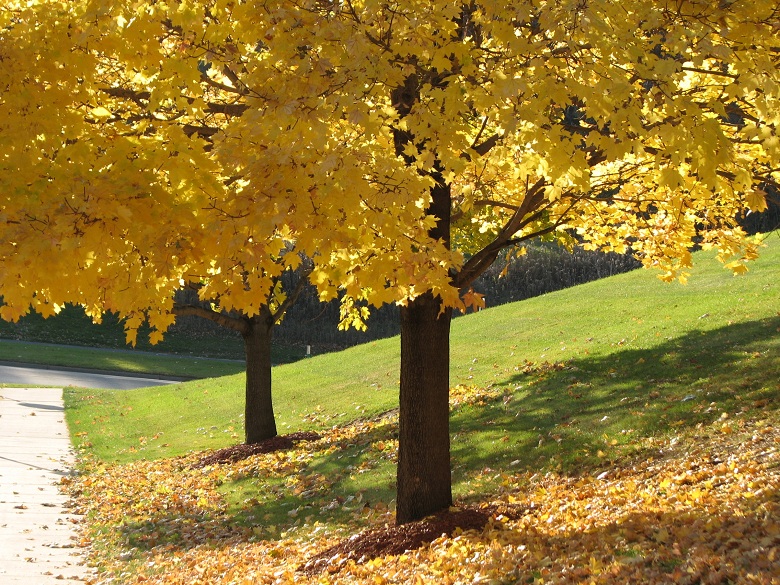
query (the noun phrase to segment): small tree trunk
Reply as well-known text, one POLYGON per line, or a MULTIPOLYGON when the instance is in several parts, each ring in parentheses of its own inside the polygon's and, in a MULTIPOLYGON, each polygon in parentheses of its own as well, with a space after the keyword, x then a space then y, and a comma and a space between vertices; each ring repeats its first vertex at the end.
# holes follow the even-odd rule
POLYGON ((440 315, 441 302, 428 293, 419 297, 401 309, 401 359, 399 413, 399 457, 397 471, 397 501, 396 522, 400 524, 417 520, 452 505, 449 423, 449 341, 451 309, 447 309, 440 315))
POLYGON ((248 326, 242 335, 244 340, 246 359, 245 439, 246 444, 256 443, 277 436, 277 431, 272 400, 271 365, 271 347, 273 323, 269 310, 265 307, 261 311, 260 315, 247 319, 248 326))

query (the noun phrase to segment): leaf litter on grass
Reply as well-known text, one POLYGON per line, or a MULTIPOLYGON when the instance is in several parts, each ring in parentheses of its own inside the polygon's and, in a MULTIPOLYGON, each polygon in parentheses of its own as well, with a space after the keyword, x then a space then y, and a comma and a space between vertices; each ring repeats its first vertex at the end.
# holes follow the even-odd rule
MULTIPOLYGON (((642 459, 614 461, 611 467, 568 474, 526 470, 494 472, 493 490, 454 507, 447 515, 427 519, 427 533, 406 553, 381 544, 397 545, 402 532, 417 533, 423 529, 394 526, 392 505, 339 496, 336 479, 310 469, 322 453, 336 455, 359 446, 370 455, 367 461, 395 457, 394 412, 374 419, 358 421, 322 432, 319 440, 298 442, 287 450, 252 455, 235 462, 195 467, 205 454, 119 465, 102 465, 85 459, 86 473, 67 486, 89 519, 93 563, 103 571, 94 583, 216 584, 351 583, 379 585, 386 583, 508 584, 513 583, 780 583, 780 429, 769 412, 752 419, 720 419, 668 438, 646 438, 642 459), (290 510, 288 525, 267 527, 261 518, 252 523, 238 522, 219 486, 238 477, 252 478, 260 484, 272 477, 284 481, 284 489, 308 498, 307 511, 290 510), (348 535, 329 524, 327 500, 347 514, 348 535), (467 510, 481 512, 480 521, 458 530, 451 519, 476 517, 467 510)), ((500 396, 499 390, 467 392, 467 388, 454 392, 457 402, 476 403, 500 396)))
POLYGON ((284 435, 280 435, 252 444, 242 444, 217 450, 204 456, 193 465, 194 468, 201 468, 211 465, 226 463, 234 463, 254 455, 292 449, 298 441, 315 441, 321 438, 319 434, 312 432, 297 432, 284 435))

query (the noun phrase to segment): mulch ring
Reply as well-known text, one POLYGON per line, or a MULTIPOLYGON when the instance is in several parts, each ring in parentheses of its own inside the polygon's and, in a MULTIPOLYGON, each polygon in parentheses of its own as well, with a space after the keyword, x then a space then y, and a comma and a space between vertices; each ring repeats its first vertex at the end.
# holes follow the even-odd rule
POLYGON ((257 443, 236 445, 215 451, 193 463, 192 468, 202 468, 211 465, 233 463, 257 454, 269 453, 274 451, 292 449, 297 442, 318 440, 322 437, 314 432, 298 432, 285 435, 280 435, 257 443))
POLYGON ((520 506, 503 504, 499 505, 490 504, 446 510, 421 520, 401 525, 372 530, 357 534, 314 556, 297 568, 297 572, 312 576, 326 571, 337 572, 348 560, 353 560, 357 563, 364 563, 381 556, 396 555, 422 547, 443 535, 451 536, 458 530, 482 530, 491 517, 503 516, 510 519, 520 519, 525 508, 520 506))

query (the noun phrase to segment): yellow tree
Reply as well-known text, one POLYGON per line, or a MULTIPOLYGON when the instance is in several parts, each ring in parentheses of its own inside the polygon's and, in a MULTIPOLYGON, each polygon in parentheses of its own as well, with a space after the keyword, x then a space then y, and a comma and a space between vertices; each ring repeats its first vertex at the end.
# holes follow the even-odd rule
MULTIPOLYGON (((162 327, 171 309, 164 287, 184 273, 209 276, 209 286, 224 306, 256 313, 258 306, 246 291, 270 291, 285 239, 315 261, 311 277, 325 299, 342 289, 348 301, 402 304, 399 461, 397 521, 416 519, 451 504, 448 415, 449 327, 452 309, 480 299, 463 290, 502 252, 540 235, 565 241, 577 238, 589 247, 632 252, 665 279, 684 278, 693 244, 716 248, 728 267, 739 272, 756 252, 733 222, 740 210, 764 206, 763 186, 777 181, 780 166, 778 44, 780 21, 775 3, 761 0, 712 3, 697 0, 483 1, 277 0, 273 1, 175 0, 167 3, 128 1, 104 6, 88 2, 27 8, 6 13, 8 40, 30 21, 47 51, 4 41, 3 80, 25 73, 33 85, 47 84, 43 99, 64 119, 38 131, 42 112, 23 112, 32 131, 7 141, 19 169, 30 167, 25 182, 10 175, 5 190, 40 198, 43 210, 86 175, 98 183, 116 184, 117 193, 154 192, 159 203, 194 202, 197 228, 177 242, 174 228, 162 249, 135 227, 118 236, 96 222, 116 240, 99 253, 130 243, 148 255, 146 282, 158 282, 156 292, 112 303, 112 309, 134 313, 147 306, 162 327), (14 62, 13 52, 38 50, 47 67, 35 73, 14 62), (125 166, 137 170, 136 187, 122 181, 125 166), (247 242, 253 256, 238 263, 247 242), (177 256, 166 264, 160 250, 177 256)), ((30 303, 60 298, 71 279, 86 291, 80 302, 102 307, 97 292, 113 288, 88 273, 42 287, 34 283, 19 244, 3 255, 35 294, 5 299, 11 316, 30 303)), ((98 259, 109 266, 135 266, 134 255, 98 259)), ((171 205, 173 225, 184 226, 179 208, 171 205)), ((15 201, 7 201, 4 210, 20 221, 15 201)), ((346 318, 359 325, 365 314, 357 311, 346 318)), ((19 118, 20 108, 10 104, 8 114, 19 118)))
MULTIPOLYGON (((282 291, 279 275, 302 262, 291 248, 289 231, 275 230, 270 222, 248 221, 242 208, 252 203, 242 199, 237 181, 223 176, 207 154, 214 128, 187 112, 161 89, 159 102, 150 107, 150 84, 123 69, 128 55, 114 49, 122 44, 117 35, 124 29, 102 7, 43 5, 21 6, 5 3, 1 54, 3 163, 0 209, 2 220, 0 278, 3 300, 0 316, 13 321, 32 308, 49 317, 66 303, 81 304, 97 322, 105 311, 116 311, 124 318, 129 342, 134 342, 138 328, 146 319, 153 327, 152 342, 159 340, 176 315, 198 315, 240 332, 246 348, 245 441, 251 443, 277 435, 271 394, 271 334, 273 328, 302 288, 282 291), (174 293, 182 287, 196 287, 213 307, 175 305, 174 293), (115 28, 102 28, 107 19, 115 28)), ((208 110, 227 116, 232 111, 212 86, 204 90, 208 110)), ((161 35, 146 57, 163 63, 176 43, 161 35)), ((191 63, 197 77, 204 64, 191 63)), ((165 81, 174 84, 182 77, 178 73, 165 81)), ((302 285, 308 269, 300 268, 302 285)))

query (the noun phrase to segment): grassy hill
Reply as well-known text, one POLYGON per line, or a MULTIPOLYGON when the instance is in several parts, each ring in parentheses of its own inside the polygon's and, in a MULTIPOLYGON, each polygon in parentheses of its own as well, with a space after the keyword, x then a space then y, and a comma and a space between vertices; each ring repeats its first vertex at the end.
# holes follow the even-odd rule
MULTIPOLYGON (((510 405, 524 412, 555 411, 556 417, 578 416, 582 424, 611 408, 648 403, 646 416, 660 408, 668 419, 678 410, 689 410, 724 389, 749 388, 756 391, 778 371, 780 242, 776 236, 768 239, 761 258, 745 277, 734 277, 704 252, 697 254, 696 265, 688 285, 662 283, 649 271, 632 272, 460 318, 453 322, 451 386, 504 396, 501 407, 510 405), (544 408, 544 402, 554 402, 555 409, 544 408), (681 404, 669 406, 677 398, 681 404)), ((68 390, 69 422, 106 419, 107 425, 91 439, 95 455, 104 460, 126 460, 145 456, 144 452, 126 453, 139 437, 167 428, 169 446, 155 452, 160 456, 172 456, 199 449, 221 447, 236 441, 223 432, 230 427, 240 430, 243 407, 243 374, 128 392, 68 390), (125 410, 129 413, 118 420, 107 415, 125 410), (198 427, 218 431, 192 436, 198 427)), ((399 339, 392 338, 274 368, 274 394, 281 432, 325 428, 360 416, 369 417, 397 406, 399 339)), ((615 413, 605 430, 618 428, 625 417, 615 413)))
MULTIPOLYGON (((772 236, 748 275, 734 278, 706 253, 698 253, 689 285, 663 284, 647 271, 633 272, 464 317, 454 322, 452 337, 452 447, 454 490, 459 503, 493 501, 537 506, 524 524, 508 523, 467 541, 438 540, 436 552, 341 570, 342 582, 386 582, 393 566, 400 579, 422 574, 436 578, 436 557, 497 577, 525 567, 523 574, 505 582, 550 582, 544 576, 582 566, 582 578, 599 575, 610 566, 616 582, 681 582, 675 572, 718 562, 692 553, 719 541, 704 530, 684 532, 684 527, 722 513, 717 506, 732 506, 744 518, 765 518, 749 530, 758 531, 767 555, 780 554, 777 398, 780 391, 780 238, 772 236), (541 555, 526 555, 520 547, 471 562, 503 537, 518 544, 535 541, 541 555), (570 525, 593 513, 585 506, 591 499, 600 511, 583 533, 570 525), (748 503, 740 498, 761 484, 763 492, 748 503), (575 510, 561 520, 555 507, 575 510), (614 537, 615 545, 607 552, 598 548, 614 537), (609 476, 613 492, 600 491, 609 476), (642 524, 653 528, 646 534, 636 527, 642 524)), ((298 579, 294 564, 342 535, 392 521, 399 342, 396 337, 274 368, 275 403, 281 432, 316 430, 323 438, 276 454, 258 455, 233 465, 191 469, 206 450, 236 444, 242 435, 243 375, 238 375, 124 392, 66 389, 66 417, 83 458, 85 475, 78 487, 100 548, 95 561, 132 583, 135 574, 161 582, 190 582, 196 565, 223 577, 226 563, 298 579)))

